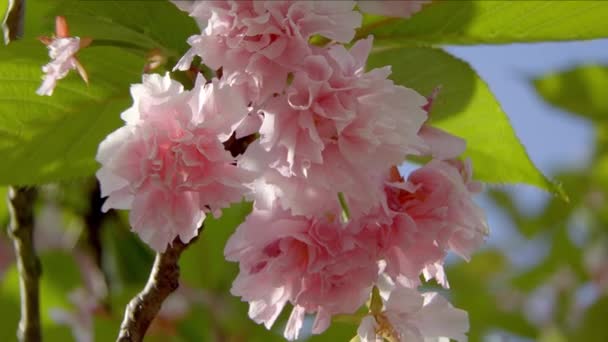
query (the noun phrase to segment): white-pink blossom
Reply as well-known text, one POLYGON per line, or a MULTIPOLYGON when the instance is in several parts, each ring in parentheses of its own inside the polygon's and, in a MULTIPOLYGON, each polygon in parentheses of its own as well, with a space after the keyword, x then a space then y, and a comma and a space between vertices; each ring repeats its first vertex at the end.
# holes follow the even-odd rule
MULTIPOLYGON (((419 132, 419 137, 426 143, 420 147, 418 153, 423 156, 429 156, 436 159, 445 160, 456 159, 466 150, 466 142, 463 138, 458 137, 431 125, 427 121, 422 127, 419 132)), ((439 95, 442 88, 442 86, 437 86, 427 98, 427 104, 423 106, 423 110, 425 110, 430 118, 433 106, 439 95)))
POLYGON ((89 45, 92 40, 88 38, 71 37, 66 19, 60 15, 55 18, 55 37, 39 37, 39 40, 48 47, 51 60, 49 63, 42 67, 43 72, 45 73, 43 83, 36 92, 39 95, 51 96, 56 86, 58 80, 64 78, 70 70, 77 70, 80 75, 87 84, 88 82, 88 76, 84 68, 77 59, 76 54, 79 50, 89 45))
POLYGON ((77 70, 79 63, 75 56, 80 48, 80 37, 67 37, 65 38, 56 38, 51 42, 47 46, 49 50, 49 55, 51 59, 49 63, 42 67, 43 72, 45 73, 43 82, 36 92, 39 95, 44 95, 51 96, 58 81, 66 76, 70 70, 77 70))
POLYGON ((284 94, 270 98, 261 110, 264 116, 260 132, 259 147, 246 152, 244 159, 245 167, 262 173, 261 178, 280 192, 276 196, 284 208, 292 210, 294 214, 310 216, 324 214, 318 210, 325 207, 329 212, 336 207, 337 194, 342 192, 354 217, 365 214, 372 208, 381 204, 384 196, 383 183, 386 171, 393 165, 400 164, 409 153, 418 153, 425 145, 418 132, 428 117, 422 107, 427 103, 426 99, 415 91, 395 84, 389 78, 390 66, 365 72, 365 64, 372 45, 372 38, 358 41, 349 51, 340 44, 317 50, 317 54, 303 57, 300 69, 294 72, 292 82, 284 94), (290 198, 294 191, 298 190, 298 196, 290 198), (266 160, 262 164, 254 160, 266 160))
POLYGON ((358 0, 358 6, 361 11, 367 13, 392 17, 397 17, 408 18, 421 10, 424 5, 431 3, 431 0, 358 0))
POLYGON ((246 102, 239 89, 215 79, 208 83, 200 76, 192 91, 185 91, 181 85, 168 76, 153 75, 143 75, 143 84, 132 85, 131 92, 135 104, 121 115, 127 124, 113 132, 100 145, 96 159, 103 165, 97 174, 101 186, 102 196, 109 196, 102 209, 131 209, 129 217, 131 225, 141 238, 157 251, 163 251, 177 236, 185 243, 194 237, 207 212, 219 213, 219 209, 241 200, 247 189, 244 185, 252 180, 247 172, 236 167, 236 160, 221 144, 229 138, 238 124, 247 114, 246 102))
POLYGON ((388 204, 390 209, 396 213, 395 222, 391 228, 392 235, 386 256, 388 274, 392 276, 402 275, 415 280, 422 273, 428 281, 433 276, 444 286, 448 286, 447 280, 443 271, 442 262, 447 251, 451 250, 468 260, 472 252, 480 247, 488 233, 487 223, 483 212, 472 199, 472 195, 480 191, 480 184, 472 180, 470 162, 433 160, 427 164, 410 174, 406 182, 403 182, 398 174, 393 173, 387 187, 388 204))
POLYGON ((340 313, 354 313, 367 299, 378 274, 377 257, 379 250, 376 243, 377 229, 373 227, 355 228, 342 225, 333 217, 309 219, 302 216, 293 216, 288 212, 276 207, 272 210, 254 210, 226 244, 225 255, 228 260, 239 262, 240 272, 233 284, 231 292, 250 303, 249 316, 258 323, 264 323, 267 328, 271 327, 287 302, 295 305, 285 331, 285 336, 290 339, 297 338, 305 313, 317 313, 312 333, 322 333, 329 325, 331 316, 340 313))
POLYGON ((188 69, 194 56, 200 56, 205 64, 213 69, 222 68, 225 75, 237 71, 250 74, 262 92, 262 98, 282 91, 286 85, 288 75, 300 61, 302 57, 310 54, 309 39, 314 35, 320 35, 339 42, 349 42, 354 36, 354 30, 361 24, 361 14, 353 10, 355 3, 351 1, 247 1, 201 1, 194 4, 186 4, 177 0, 178 7, 188 11, 197 21, 202 29, 201 34, 190 37, 187 41, 192 47, 177 64, 176 68, 183 70, 188 69))
POLYGON ((383 304, 383 311, 364 317, 357 331, 358 335, 362 342, 373 342, 382 341, 384 337, 388 338, 392 341, 409 342, 422 342, 449 338, 459 341, 467 341, 465 333, 469 330, 468 316, 465 311, 452 307, 448 301, 437 293, 431 292, 422 294, 414 289, 403 287, 397 287, 386 298, 382 298, 383 304))

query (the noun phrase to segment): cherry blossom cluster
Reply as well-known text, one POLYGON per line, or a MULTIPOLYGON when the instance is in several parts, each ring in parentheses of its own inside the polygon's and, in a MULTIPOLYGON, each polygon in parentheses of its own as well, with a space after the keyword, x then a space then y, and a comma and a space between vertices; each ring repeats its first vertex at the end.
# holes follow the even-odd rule
POLYGON ((427 1, 173 1, 196 20, 202 31, 188 39, 191 48, 176 65, 176 70, 199 71, 195 58, 217 74, 209 80, 199 75, 190 91, 167 75, 149 74, 130 89, 134 104, 121 115, 124 125, 101 142, 96 159, 103 165, 97 174, 105 201, 104 209, 128 209, 132 229, 155 250, 162 253, 177 237, 186 243, 195 237, 207 214, 220 215, 222 209, 245 198, 254 202, 253 210, 224 247, 226 259, 239 263, 240 272, 230 292, 250 303, 249 317, 270 329, 286 305, 293 307, 284 332, 286 339, 297 339, 308 315, 314 316, 312 334, 326 331, 334 315, 352 315, 361 319, 358 334, 361 341, 416 341, 445 337, 465 341, 468 328, 467 314, 436 293, 419 293, 420 282, 434 278, 441 286, 449 287, 442 263, 450 250, 467 260, 489 234, 484 214, 471 197, 482 189, 472 178, 471 162, 460 160, 466 142, 428 124, 429 110, 435 94, 427 98, 390 80, 391 66, 367 70, 366 63, 373 46, 373 36, 353 41, 364 10, 376 14, 409 17, 427 1), (397 169, 409 155, 429 161, 405 177, 397 169), (356 316, 375 290, 381 296, 371 300, 369 315, 356 316), (227 147, 236 141, 251 142, 239 152, 227 147))

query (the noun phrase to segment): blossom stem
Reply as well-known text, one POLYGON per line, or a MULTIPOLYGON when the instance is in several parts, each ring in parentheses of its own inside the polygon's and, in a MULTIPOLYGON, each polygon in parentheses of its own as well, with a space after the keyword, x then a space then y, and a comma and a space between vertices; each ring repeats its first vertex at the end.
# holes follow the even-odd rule
MULTIPOLYGON (((161 308, 163 303, 169 295, 175 291, 179 286, 179 278, 180 272, 178 262, 183 251, 197 239, 196 237, 187 243, 183 243, 178 236, 173 242, 163 253, 157 253, 148 281, 143 290, 135 297, 130 302, 127 306, 121 326, 117 342, 136 342, 143 341, 146 332, 161 308)), ((201 227, 199 233, 200 234, 203 228, 201 227)))
POLYGON ((4 18, 2 24, 2 28, 4 39, 5 44, 15 40, 20 37, 23 33, 24 23, 25 0, 9 0, 7 10, 4 18))
POLYGON ((34 244, 34 215, 33 210, 37 192, 35 188, 19 187, 10 187, 7 200, 11 218, 9 233, 13 241, 19 275, 19 280, 21 304, 21 319, 18 326, 17 335, 19 341, 41 341, 39 298, 39 280, 41 273, 40 261, 35 251, 34 244))
POLYGON ((350 216, 351 217, 349 208, 343 193, 339 191, 338 196, 339 202, 341 206, 342 210, 342 218, 343 222, 347 222, 350 220, 350 216))

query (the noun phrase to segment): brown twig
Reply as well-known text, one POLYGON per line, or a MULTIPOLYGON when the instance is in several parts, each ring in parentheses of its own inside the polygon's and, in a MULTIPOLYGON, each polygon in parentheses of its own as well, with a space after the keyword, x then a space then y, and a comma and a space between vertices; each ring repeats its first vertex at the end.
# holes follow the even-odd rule
POLYGON ((9 227, 9 234, 13 241, 19 275, 19 279, 21 303, 21 319, 19 323, 17 334, 19 341, 41 341, 39 298, 39 279, 41 275, 41 268, 40 261, 34 249, 34 217, 33 208, 37 193, 36 188, 14 187, 10 187, 8 195, 8 204, 11 220, 9 227))
POLYGON ((90 207, 84 216, 85 224, 87 228, 87 239, 96 264, 102 270, 102 256, 101 229, 103 225, 105 215, 101 209, 104 201, 101 195, 99 185, 95 179, 95 183, 89 197, 89 201, 90 207))
POLYGON ((127 305, 117 341, 120 342, 136 342, 143 341, 144 336, 150 325, 158 313, 165 299, 179 287, 179 276, 180 272, 178 262, 181 255, 184 250, 197 239, 196 237, 188 243, 184 243, 177 237, 164 253, 157 253, 151 273, 144 289, 127 305))
POLYGON ((2 28, 4 39, 5 44, 15 40, 23 35, 24 20, 25 6, 25 0, 9 0, 8 6, 9 5, 2 23, 2 28))

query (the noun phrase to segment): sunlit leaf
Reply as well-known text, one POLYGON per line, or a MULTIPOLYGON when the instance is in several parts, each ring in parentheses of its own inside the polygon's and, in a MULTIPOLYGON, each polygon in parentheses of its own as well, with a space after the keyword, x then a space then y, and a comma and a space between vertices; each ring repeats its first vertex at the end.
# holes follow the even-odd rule
POLYGON ((380 49, 371 55, 369 63, 370 67, 392 65, 392 79, 400 84, 414 89, 425 95, 429 95, 438 85, 443 87, 433 106, 431 117, 433 124, 467 140, 467 149, 464 156, 472 158, 475 177, 488 183, 522 183, 536 186, 566 197, 560 188, 548 180, 533 164, 516 135, 506 115, 486 85, 466 63, 441 50, 429 48, 396 48, 392 49, 380 49))
POLYGON ((232 282, 238 270, 238 265, 234 263, 230 263, 225 260, 223 251, 227 240, 237 227, 251 210, 251 204, 247 203, 240 203, 223 210, 221 218, 215 219, 210 215, 206 218, 204 229, 198 241, 195 243, 184 252, 180 260, 180 265, 183 270, 183 278, 186 283, 195 286, 218 290, 229 289, 232 282))
POLYGON ((40 66, 47 62, 46 47, 36 42, 15 42, 0 50, 0 91, 3 95, 0 99, 0 151, 5 167, 0 168, 0 184, 33 184, 92 174, 99 167, 94 158, 98 143, 110 132, 120 125, 119 113, 130 104, 128 91, 129 83, 138 81, 143 60, 124 50, 110 47, 86 49, 79 55, 89 74, 90 86, 88 86, 73 73, 59 83, 52 97, 42 97, 34 94, 41 81, 40 66))
POLYGON ((79 35, 93 38, 97 42, 101 41, 105 44, 116 44, 125 43, 125 47, 132 47, 146 49, 159 48, 175 59, 180 57, 189 47, 185 39, 200 31, 192 18, 168 1, 95 1, 65 0, 56 8, 51 11, 56 14, 65 15, 72 30, 79 35))
POLYGON ((600 38, 608 36, 608 27, 605 23, 605 19, 608 14, 608 1, 493 1, 485 0, 481 1, 463 0, 456 1, 446 0, 432 3, 410 19, 403 19, 372 17, 366 18, 366 24, 357 36, 364 37, 371 33, 375 35, 380 44, 418 45, 439 44, 496 44, 501 43, 573 40, 600 38))
MULTIPOLYGON (((132 232, 128 230, 128 225, 118 223, 122 221, 114 220, 102 228, 102 241, 104 248, 104 267, 109 274, 110 278, 110 284, 114 287, 112 291, 122 291, 134 287, 140 289, 146 283, 154 258, 154 252, 147 246, 132 232)), ((121 299, 128 301, 128 297, 121 299)))

